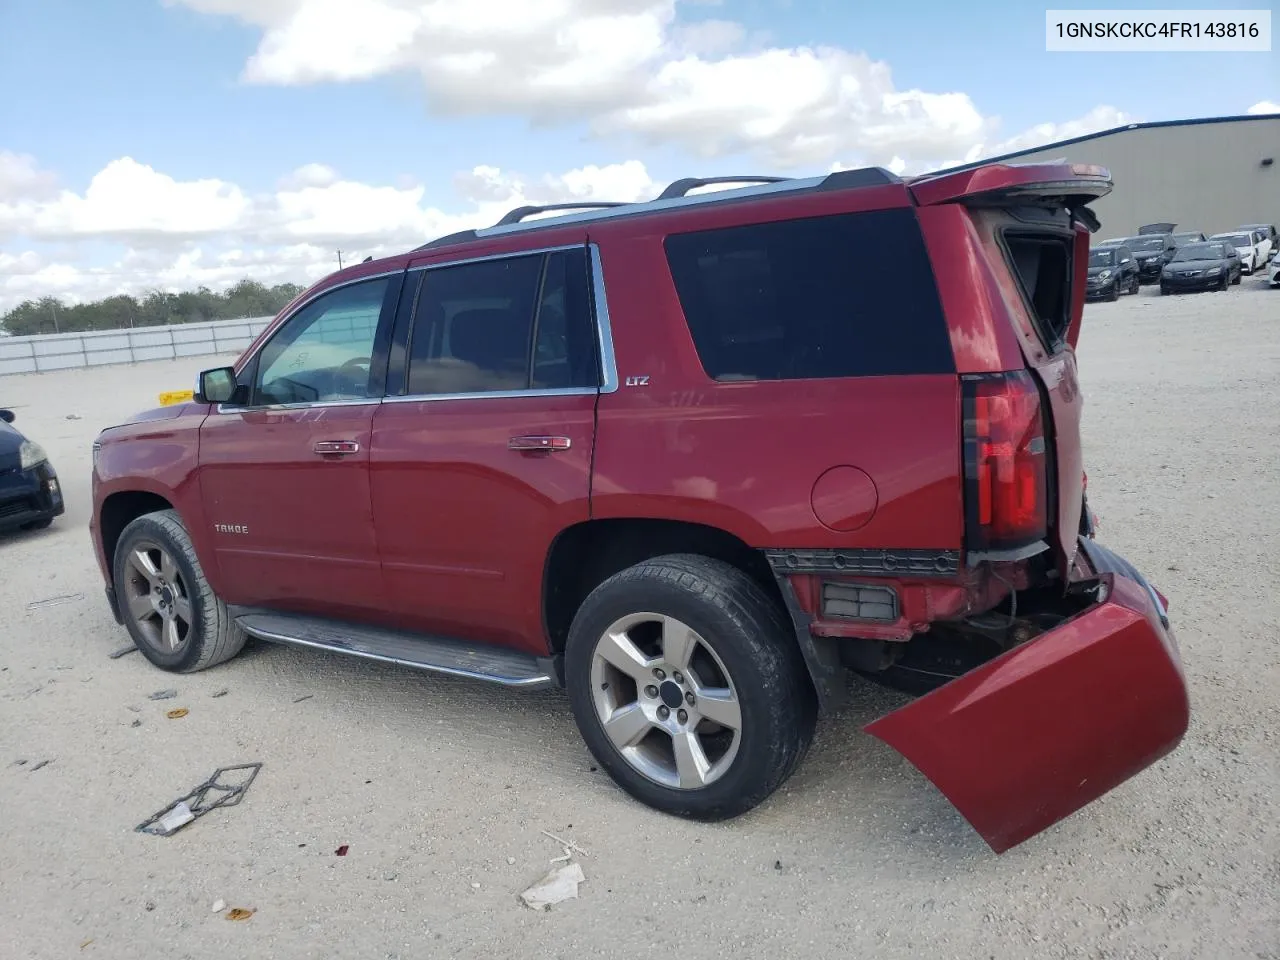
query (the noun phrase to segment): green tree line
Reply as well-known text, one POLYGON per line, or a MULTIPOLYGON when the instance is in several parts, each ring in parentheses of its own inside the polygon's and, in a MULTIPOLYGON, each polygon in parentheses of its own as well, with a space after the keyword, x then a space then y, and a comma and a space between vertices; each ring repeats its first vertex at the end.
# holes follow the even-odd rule
POLYGON ((120 294, 95 302, 68 305, 53 297, 26 301, 0 317, 0 328, 15 336, 153 326, 251 317, 272 316, 304 289, 296 284, 281 284, 271 287, 245 278, 223 293, 216 293, 204 287, 188 292, 172 293, 155 290, 140 298, 120 294))

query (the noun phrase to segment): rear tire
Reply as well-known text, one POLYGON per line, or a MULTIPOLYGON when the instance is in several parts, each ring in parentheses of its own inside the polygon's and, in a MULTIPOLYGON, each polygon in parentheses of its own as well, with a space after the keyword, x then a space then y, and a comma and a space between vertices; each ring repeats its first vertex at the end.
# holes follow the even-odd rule
POLYGON ((247 637, 230 616, 224 603, 216 596, 203 573, 190 538, 178 514, 172 509, 140 516, 126 526, 118 541, 113 566, 113 578, 120 611, 133 641, 146 658, 161 669, 182 673, 197 672, 231 659, 244 647, 247 637))
POLYGON ((566 683, 575 718, 589 751, 622 789, 643 803, 673 815, 708 821, 732 818, 760 804, 790 776, 809 748, 816 720, 816 698, 800 651, 782 611, 756 582, 732 565, 698 555, 668 555, 637 564, 606 580, 588 596, 574 618, 566 646, 566 683))

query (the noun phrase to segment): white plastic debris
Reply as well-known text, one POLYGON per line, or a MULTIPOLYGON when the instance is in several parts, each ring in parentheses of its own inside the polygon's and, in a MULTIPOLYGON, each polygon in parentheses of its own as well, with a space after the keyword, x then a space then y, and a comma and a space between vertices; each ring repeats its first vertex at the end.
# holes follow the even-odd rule
POLYGON ((212 913, 217 914, 222 912, 226 907, 226 902, 220 899, 213 903, 211 910, 212 913))
POLYGON ((179 802, 170 809, 158 820, 157 825, 161 833, 165 835, 171 834, 194 820, 195 816, 186 802, 179 802))
POLYGON ((520 895, 521 901, 533 910, 547 910, 552 906, 578 897, 578 886, 586 880, 580 864, 570 863, 551 871, 520 895))

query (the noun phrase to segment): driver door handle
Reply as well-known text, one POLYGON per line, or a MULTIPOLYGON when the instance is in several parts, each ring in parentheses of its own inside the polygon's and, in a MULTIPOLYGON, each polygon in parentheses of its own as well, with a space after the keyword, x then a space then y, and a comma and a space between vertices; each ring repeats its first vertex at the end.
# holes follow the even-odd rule
POLYGON ((359 451, 359 444, 354 441, 317 441, 313 447, 313 452, 318 455, 335 455, 344 456, 354 454, 359 451))

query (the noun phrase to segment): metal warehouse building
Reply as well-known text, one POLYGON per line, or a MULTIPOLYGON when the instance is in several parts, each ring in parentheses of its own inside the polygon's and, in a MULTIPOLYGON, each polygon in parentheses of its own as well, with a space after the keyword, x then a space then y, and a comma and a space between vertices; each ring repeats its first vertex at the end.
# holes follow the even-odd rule
POLYGON ((1180 230, 1201 230, 1207 234, 1226 231, 1246 223, 1265 223, 1280 226, 1280 114, 1272 114, 1133 124, 991 159, 1019 163, 1065 159, 1071 162, 1100 164, 1110 169, 1116 187, 1111 194, 1091 205, 1102 222, 1101 238, 1133 235, 1143 223, 1174 222, 1180 230))

